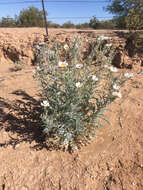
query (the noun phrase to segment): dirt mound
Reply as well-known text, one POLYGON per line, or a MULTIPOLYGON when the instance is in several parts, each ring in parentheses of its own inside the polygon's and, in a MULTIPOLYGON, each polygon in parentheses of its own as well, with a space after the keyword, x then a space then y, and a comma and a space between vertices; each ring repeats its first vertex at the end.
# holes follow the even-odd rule
MULTIPOLYGON (((0 34, 0 63, 21 61, 30 64, 33 62, 34 58, 34 47, 39 43, 44 41, 44 38, 45 30, 41 28, 16 28, 12 29, 4 28, 5 29, 0 29, 1 33, 0 34)), ((65 42, 66 39, 69 39, 77 35, 92 39, 94 40, 97 35, 105 35, 111 38, 111 42, 115 47, 115 53, 116 51, 115 57, 112 64, 119 68, 127 68, 129 69, 142 66, 143 61, 143 57, 139 55, 138 54, 137 52, 132 55, 131 52, 132 52, 134 48, 130 48, 132 47, 129 42, 131 40, 126 40, 126 38, 122 36, 120 31, 120 33, 115 31, 100 31, 90 30, 84 31, 67 29, 50 29, 49 32, 49 36, 51 37, 55 37, 61 41, 65 42)), ((122 34, 124 33, 123 31, 122 34)))
MULTIPOLYGON (((39 43, 44 41, 45 31, 44 29, 40 28, 11 28, 13 29, 5 28, 1 28, 0 31, 0 63, 10 62, 23 61, 28 64, 32 63, 32 62, 34 58, 34 52, 33 50, 35 45, 39 43)), ((76 35, 78 34, 77 31, 71 31, 69 30, 70 33, 68 34, 63 30, 52 29, 49 33, 50 33, 50 36, 56 36, 63 41, 72 34, 72 37, 75 33, 76 35)))
POLYGON ((17 29, 19 28, 11 29, 6 28, 2 29, 1 27, 0 32, 0 62, 4 62, 6 61, 11 62, 15 62, 21 60, 26 62, 27 63, 31 63, 31 62, 33 59, 33 44, 36 42, 42 42, 44 39, 44 34, 43 36, 44 30, 36 28, 32 29, 17 29))

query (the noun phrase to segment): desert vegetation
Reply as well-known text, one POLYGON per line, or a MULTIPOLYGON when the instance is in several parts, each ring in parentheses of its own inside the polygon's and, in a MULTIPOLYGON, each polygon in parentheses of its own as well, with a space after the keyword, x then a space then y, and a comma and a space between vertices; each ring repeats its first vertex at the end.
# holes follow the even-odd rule
POLYGON ((122 98, 119 90, 126 80, 133 75, 126 73, 124 77, 122 73, 114 75, 119 70, 111 65, 114 58, 114 53, 108 37, 98 36, 94 42, 84 39, 76 37, 67 44, 63 44, 51 39, 53 42, 52 48, 43 43, 36 46, 36 61, 38 65, 34 75, 38 80, 42 89, 43 103, 40 104, 44 107, 44 111, 41 116, 43 124, 43 132, 47 134, 47 143, 49 147, 51 143, 51 146, 71 151, 77 149, 81 145, 85 145, 96 135, 96 128, 103 127, 103 124, 98 120, 103 120, 109 123, 108 119, 105 119, 104 112, 108 107, 117 97, 122 98))

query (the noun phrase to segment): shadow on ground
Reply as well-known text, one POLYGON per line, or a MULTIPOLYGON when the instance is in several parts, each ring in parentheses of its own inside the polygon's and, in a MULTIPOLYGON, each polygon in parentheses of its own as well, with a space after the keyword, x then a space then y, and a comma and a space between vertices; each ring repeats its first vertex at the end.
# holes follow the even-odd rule
POLYGON ((1 127, 0 129, 5 131, 17 137, 15 138, 11 137, 13 136, 9 136, 10 138, 11 139, 6 142, 2 143, 1 141, 0 143, 0 147, 6 147, 10 145, 11 145, 15 148, 16 145, 23 142, 29 142, 30 144, 35 141, 36 145, 35 145, 31 148, 38 149, 48 148, 45 142, 45 136, 42 131, 41 123, 40 119, 40 115, 42 112, 41 105, 40 107, 40 102, 35 99, 29 95, 24 91, 20 90, 15 91, 11 93, 15 95, 20 99, 17 99, 13 102, 9 102, 6 100, 0 97, 0 123, 1 127))

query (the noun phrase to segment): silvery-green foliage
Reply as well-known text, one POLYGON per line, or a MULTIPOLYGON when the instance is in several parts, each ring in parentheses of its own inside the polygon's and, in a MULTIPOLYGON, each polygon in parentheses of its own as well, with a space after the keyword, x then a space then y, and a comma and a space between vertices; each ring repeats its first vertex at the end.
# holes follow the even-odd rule
POLYGON ((43 108, 43 112, 41 116, 44 130, 43 130, 52 141, 53 145, 66 150, 73 150, 78 148, 82 145, 86 144, 96 135, 96 128, 104 126, 100 121, 103 120, 109 123, 103 114, 109 104, 118 97, 112 94, 118 94, 112 92, 115 91, 113 87, 117 87, 123 83, 122 76, 112 72, 110 68, 113 56, 114 53, 110 52, 109 48, 106 48, 102 41, 97 40, 96 43, 91 41, 87 44, 85 40, 80 38, 75 38, 67 44, 66 49, 64 49, 64 44, 53 40, 53 44, 51 47, 45 44, 39 47, 38 52, 39 50, 39 65, 35 74, 35 77, 39 80, 43 95, 44 102, 42 104, 43 108), (85 48, 90 48, 89 54, 83 60, 82 51, 85 48), (92 61, 98 62, 98 66, 92 65, 92 61), (107 56, 108 53, 111 56, 107 56))

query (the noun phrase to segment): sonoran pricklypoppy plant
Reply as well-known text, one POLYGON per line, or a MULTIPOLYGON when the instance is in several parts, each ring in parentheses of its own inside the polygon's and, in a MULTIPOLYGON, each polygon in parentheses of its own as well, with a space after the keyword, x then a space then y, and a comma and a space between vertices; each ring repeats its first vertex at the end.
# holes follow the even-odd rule
POLYGON ((74 150, 83 145, 85 145, 95 136, 97 128, 103 126, 101 120, 108 122, 103 113, 111 103, 117 98, 122 98, 122 95, 119 91, 126 79, 118 73, 118 69, 111 65, 113 57, 111 51, 108 58, 106 54, 110 49, 106 47, 100 48, 101 43, 104 39, 101 40, 97 39, 96 43, 88 40, 89 46, 91 48, 86 58, 82 59, 82 52, 87 42, 87 40, 75 38, 67 45, 53 40, 53 44, 52 48, 48 46, 41 46, 40 52, 41 52, 38 66, 35 76, 39 82, 42 90, 42 101, 41 105, 43 108, 43 112, 41 116, 43 131, 46 135, 47 138, 46 143, 50 143, 51 146, 68 150, 74 150), (96 67, 92 63, 96 56, 96 62, 100 62, 97 56, 104 57, 104 61, 96 67))

